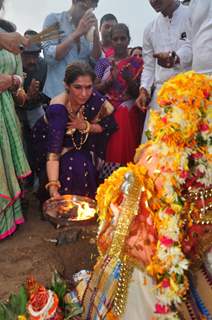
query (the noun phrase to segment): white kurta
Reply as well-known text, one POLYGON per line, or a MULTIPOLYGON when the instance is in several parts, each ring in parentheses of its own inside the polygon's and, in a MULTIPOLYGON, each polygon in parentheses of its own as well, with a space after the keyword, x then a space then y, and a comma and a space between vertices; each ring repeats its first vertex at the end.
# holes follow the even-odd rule
MULTIPOLYGON (((158 108, 156 101, 156 96, 158 91, 164 82, 168 80, 171 77, 185 70, 188 70, 191 64, 191 59, 186 63, 182 66, 180 65, 176 67, 170 69, 161 67, 157 64, 157 60, 153 56, 153 54, 161 52, 178 51, 185 43, 187 37, 186 30, 186 25, 189 11, 187 6, 180 5, 174 12, 172 18, 165 17, 160 13, 155 20, 152 21, 146 28, 144 32, 143 41, 143 50, 144 66, 144 70, 141 77, 141 87, 145 88, 150 92, 153 85, 155 86, 155 90, 150 106, 151 108, 156 109, 158 108)), ((145 132, 147 128, 147 124, 149 116, 149 112, 148 110, 145 122, 144 131, 145 132)), ((143 132, 142 142, 145 142, 146 140, 145 134, 143 132)))
POLYGON ((180 49, 178 53, 180 60, 182 64, 186 64, 191 58, 193 55, 192 69, 197 72, 201 73, 210 74, 212 73, 212 0, 192 0, 192 1, 189 7, 189 12, 187 24, 187 28, 188 38, 184 45, 180 49))

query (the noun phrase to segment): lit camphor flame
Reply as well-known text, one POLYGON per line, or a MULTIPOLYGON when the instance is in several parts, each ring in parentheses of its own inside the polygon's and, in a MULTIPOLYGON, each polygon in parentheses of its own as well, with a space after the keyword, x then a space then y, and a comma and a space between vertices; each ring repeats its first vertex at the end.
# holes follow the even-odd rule
POLYGON ((60 215, 66 215, 70 213, 70 216, 68 220, 76 220, 74 221, 87 220, 93 218, 95 215, 96 211, 95 207, 91 207, 87 201, 78 200, 72 199, 68 200, 68 199, 59 206, 58 211, 60 215))
POLYGON ((94 217, 95 213, 96 213, 96 209, 90 207, 88 203, 86 202, 81 202, 83 203, 78 203, 78 211, 77 220, 86 220, 91 218, 94 217))

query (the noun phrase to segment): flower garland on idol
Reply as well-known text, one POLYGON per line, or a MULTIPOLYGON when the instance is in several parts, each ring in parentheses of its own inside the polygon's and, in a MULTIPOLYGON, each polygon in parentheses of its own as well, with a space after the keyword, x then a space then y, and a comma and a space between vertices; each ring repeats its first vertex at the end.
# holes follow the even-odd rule
POLYGON ((158 95, 158 102, 161 107, 161 112, 152 111, 148 133, 149 141, 137 149, 135 159, 136 165, 131 164, 114 172, 98 190, 97 198, 99 210, 100 227, 97 241, 100 255, 93 277, 95 281, 95 292, 87 301, 95 302, 100 316, 103 309, 102 302, 108 296, 105 287, 110 288, 110 296, 112 301, 106 301, 109 308, 106 319, 118 319, 123 314, 127 299, 127 289, 132 273, 132 268, 137 267, 151 275, 155 280, 155 293, 156 297, 155 312, 155 319, 166 320, 179 319, 177 312, 173 311, 173 307, 177 307, 187 292, 189 285, 186 274, 189 267, 189 261, 184 251, 185 226, 191 227, 193 222, 190 210, 186 210, 186 204, 185 191, 194 192, 211 188, 212 174, 212 80, 209 76, 188 72, 176 76, 164 84, 158 95), (104 267, 110 275, 114 269, 115 259, 120 262, 118 270, 112 281, 118 284, 111 287, 103 275, 105 288, 99 278, 104 267), (106 264, 113 261, 113 269, 106 268, 106 264), (99 298, 101 307, 98 309, 98 299, 95 300, 95 293, 99 298))
MULTIPOLYGON (((157 296, 158 302, 156 306, 156 313, 165 315, 160 319, 175 319, 175 315, 170 313, 170 306, 179 304, 188 289, 188 282, 185 272, 188 268, 189 263, 184 254, 182 249, 184 234, 184 216, 183 211, 185 204, 185 200, 183 196, 183 190, 194 190, 210 188, 212 183, 212 79, 204 75, 196 74, 193 72, 179 75, 169 81, 163 86, 158 95, 158 103, 164 110, 163 114, 153 113, 149 133, 152 138, 151 144, 153 153, 158 153, 158 161, 157 165, 163 178, 164 183, 161 189, 161 195, 165 200, 165 206, 160 208, 156 214, 155 219, 156 227, 158 234, 158 240, 156 252, 146 270, 157 280, 157 296), (162 273, 158 273, 159 268, 162 269, 162 273)), ((186 215, 187 224, 192 226, 192 220, 187 211, 186 215)))

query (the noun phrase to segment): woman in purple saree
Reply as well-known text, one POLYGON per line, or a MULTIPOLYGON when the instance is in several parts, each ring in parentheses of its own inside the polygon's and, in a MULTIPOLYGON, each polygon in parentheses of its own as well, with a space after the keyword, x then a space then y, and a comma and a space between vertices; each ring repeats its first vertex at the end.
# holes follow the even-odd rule
POLYGON ((97 157, 104 158, 104 152, 107 141, 112 132, 116 131, 116 125, 113 116, 113 107, 104 96, 93 90, 93 84, 95 75, 88 65, 81 63, 73 63, 67 67, 64 80, 66 91, 52 100, 50 106, 47 108, 45 116, 38 120, 33 129, 33 136, 34 146, 36 153, 36 165, 40 183, 38 194, 41 203, 50 197, 55 197, 66 194, 75 194, 94 198, 97 186, 97 170, 94 163, 97 157))

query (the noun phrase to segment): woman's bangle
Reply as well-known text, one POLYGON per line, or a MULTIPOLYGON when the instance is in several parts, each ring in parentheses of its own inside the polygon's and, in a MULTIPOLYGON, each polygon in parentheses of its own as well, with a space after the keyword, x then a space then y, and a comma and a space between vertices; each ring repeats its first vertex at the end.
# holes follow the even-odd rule
POLYGON ((84 130, 81 131, 84 133, 89 133, 90 131, 91 126, 89 122, 87 120, 85 121, 86 127, 84 130))
POLYGON ((56 153, 48 153, 47 156, 47 161, 59 161, 60 155, 56 153))
POLYGON ((47 189, 48 191, 49 187, 54 186, 58 187, 59 190, 61 188, 61 184, 60 184, 59 180, 51 180, 53 181, 49 181, 45 186, 46 191, 47 189))

